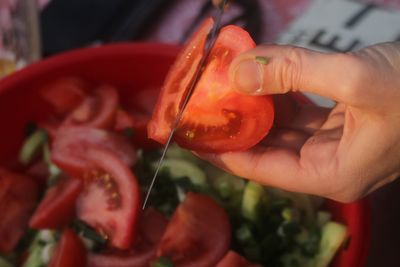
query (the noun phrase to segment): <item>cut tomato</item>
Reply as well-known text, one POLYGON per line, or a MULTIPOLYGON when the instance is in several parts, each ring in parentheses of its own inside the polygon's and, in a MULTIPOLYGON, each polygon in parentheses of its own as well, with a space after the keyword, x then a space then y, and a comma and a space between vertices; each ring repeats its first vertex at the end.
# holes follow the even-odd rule
POLYGON ((103 85, 96 89, 93 94, 85 98, 85 100, 75 109, 71 113, 66 119, 64 123, 66 125, 81 125, 89 127, 102 128, 108 128, 112 127, 114 123, 118 105, 119 100, 118 93, 115 87, 107 85, 103 85))
POLYGON ((57 114, 62 115, 66 115, 78 106, 85 99, 86 95, 89 85, 81 79, 77 77, 63 77, 47 84, 47 85, 40 90, 40 94, 42 98, 52 106, 55 110, 57 114))
POLYGON ((229 251, 223 258, 216 266, 217 267, 261 267, 261 265, 252 264, 250 263, 244 258, 235 252, 233 251, 229 251))
POLYGON ((29 227, 36 229, 55 229, 66 225, 71 222, 75 215, 75 208, 76 200, 82 188, 82 181, 78 179, 63 177, 53 187, 49 188, 29 222, 29 227))
POLYGON ((80 126, 64 126, 55 136, 52 148, 51 158, 54 163, 66 172, 72 176, 76 176, 81 177, 86 170, 92 168, 91 162, 86 157, 86 152, 89 148, 94 147, 101 148, 112 152, 124 163, 129 166, 132 166, 137 160, 136 152, 131 143, 124 137, 104 130, 80 126))
POLYGON ((113 153, 106 150, 96 149, 89 149, 86 153, 88 159, 93 167, 88 169, 85 176, 85 188, 78 200, 77 209, 78 217, 94 228, 109 241, 110 246, 117 248, 126 249, 130 248, 135 235, 136 228, 140 206, 140 193, 139 186, 135 177, 127 165, 113 153))
POLYGON ((15 247, 27 228, 28 224, 29 218, 35 207, 38 196, 38 190, 37 185, 34 180, 28 177, 11 172, 0 168, 0 209, 2 216, 0 222, 0 252, 4 252, 6 253, 12 251, 15 247))
MULTIPOLYGON (((209 56, 204 70, 175 133, 175 140, 179 145, 192 150, 210 152, 222 152, 248 149, 263 139, 272 126, 274 114, 273 102, 271 96, 249 96, 238 93, 230 86, 228 75, 229 66, 233 59, 241 53, 255 47, 255 44, 247 32, 236 26, 231 25, 222 28, 209 56)), ((161 143, 166 142, 179 110, 187 93, 188 87, 193 78, 193 73, 198 67, 200 58, 203 54, 206 38, 213 21, 207 20, 196 34, 188 43, 183 51, 179 56, 170 70, 160 94, 154 113, 148 127, 149 137, 161 143)))
POLYGON ((183 203, 178 206, 174 213, 160 242, 157 253, 158 257, 164 256, 172 260, 176 267, 182 266, 187 267, 191 266, 202 267, 214 267, 226 253, 229 249, 231 237, 231 229, 227 215, 223 209, 211 198, 200 194, 192 193, 188 193, 183 203))
POLYGON ((73 230, 69 229, 65 229, 63 232, 59 242, 57 245, 51 260, 48 266, 51 267, 86 267, 87 263, 87 256, 86 249, 82 241, 73 230))
POLYGON ((155 259, 156 255, 156 247, 162 236, 169 221, 161 214, 152 208, 149 208, 142 214, 138 231, 138 237, 135 245, 133 249, 124 252, 118 251, 111 251, 101 254, 89 254, 88 261, 88 267, 107 267, 111 266, 120 267, 145 267, 150 266, 151 261, 155 259))

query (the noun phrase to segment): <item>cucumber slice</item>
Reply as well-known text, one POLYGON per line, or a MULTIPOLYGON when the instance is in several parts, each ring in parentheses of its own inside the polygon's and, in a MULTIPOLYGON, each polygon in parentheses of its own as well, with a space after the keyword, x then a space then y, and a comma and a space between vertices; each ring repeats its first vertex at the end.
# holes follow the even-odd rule
POLYGON ((177 159, 168 158, 163 161, 161 169, 167 169, 170 173, 172 179, 178 179, 186 177, 190 179, 193 184, 199 186, 207 186, 207 181, 205 173, 196 165, 188 161, 177 159))
POLYGON ((5 259, 1 257, 0 258, 0 267, 12 267, 11 263, 10 263, 5 259))
POLYGON ((214 177, 210 176, 210 182, 214 189, 219 193, 221 197, 226 198, 230 197, 235 194, 241 193, 244 189, 246 184, 245 180, 239 177, 224 172, 214 177))
POLYGON ((178 159, 188 161, 192 163, 197 164, 201 162, 201 159, 200 159, 194 155, 191 151, 181 148, 177 145, 176 144, 172 144, 168 149, 166 154, 166 158, 171 159, 178 159))
POLYGON ((347 235, 347 227, 342 224, 335 222, 328 222, 322 227, 321 232, 321 237, 319 250, 318 254, 314 258, 312 266, 315 267, 327 267, 330 263, 337 251, 344 241, 347 235))
POLYGON ((265 201, 266 197, 266 193, 263 186, 251 181, 249 181, 245 187, 242 202, 241 210, 242 216, 253 222, 257 220, 259 216, 259 209, 261 204, 265 201))
POLYGON ((34 156, 38 153, 40 148, 43 146, 47 139, 47 133, 43 130, 39 130, 35 131, 24 143, 20 152, 19 156, 19 160, 23 165, 27 165, 28 164, 33 160, 34 156))

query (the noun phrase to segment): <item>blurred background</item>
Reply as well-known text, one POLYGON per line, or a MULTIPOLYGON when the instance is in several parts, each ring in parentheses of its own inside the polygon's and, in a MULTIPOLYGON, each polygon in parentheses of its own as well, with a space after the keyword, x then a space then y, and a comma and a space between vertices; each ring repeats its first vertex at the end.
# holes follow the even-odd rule
MULTIPOLYGON (((210 0, 45 0, 0 0, 0 77, 13 72, 33 62, 62 52, 81 47, 100 45, 113 42, 137 41, 168 42, 182 44, 198 26, 202 19, 215 13, 210 0)), ((387 41, 400 41, 400 0, 376 0, 372 1, 342 0, 235 0, 230 6, 223 19, 223 24, 237 24, 247 29, 257 43, 275 42, 280 43, 289 43, 324 51, 347 51, 361 48, 370 44, 387 41)), ((400 210, 398 206, 400 199, 400 180, 371 195, 372 221, 371 247, 367 267, 379 266, 396 267, 400 266, 400 253, 398 253, 398 240, 400 240, 400 210)), ((310 95, 313 100, 320 105, 331 106, 333 102, 310 95)))

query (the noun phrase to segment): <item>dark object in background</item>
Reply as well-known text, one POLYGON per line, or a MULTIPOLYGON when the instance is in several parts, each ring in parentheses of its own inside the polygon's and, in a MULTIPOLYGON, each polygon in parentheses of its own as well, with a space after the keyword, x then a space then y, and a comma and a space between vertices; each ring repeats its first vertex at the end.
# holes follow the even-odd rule
POLYGON ((43 56, 47 56, 67 50, 88 45, 96 41, 106 42, 128 40, 139 38, 143 30, 146 29, 149 23, 156 18, 155 14, 160 11, 164 4, 172 1, 166 0, 61 0, 54 0, 41 12, 41 28, 43 52, 43 56))

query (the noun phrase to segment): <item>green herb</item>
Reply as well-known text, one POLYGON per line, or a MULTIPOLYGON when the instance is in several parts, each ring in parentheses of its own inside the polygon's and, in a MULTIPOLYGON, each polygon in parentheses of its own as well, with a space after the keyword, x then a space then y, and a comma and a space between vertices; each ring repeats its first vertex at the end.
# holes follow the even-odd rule
POLYGON ((123 129, 123 132, 122 132, 124 136, 128 138, 132 138, 133 137, 135 133, 133 129, 134 128, 127 128, 123 129))
POLYGON ((98 233, 92 228, 84 222, 80 220, 75 220, 72 224, 72 228, 78 233, 82 236, 88 239, 94 243, 93 250, 96 251, 102 248, 107 242, 107 241, 103 236, 98 233))
POLYGON ((4 260, 1 256, 0 258, 0 267, 12 267, 11 263, 9 263, 5 258, 4 260))
POLYGON ((160 257, 157 261, 152 264, 152 267, 174 267, 174 266, 173 262, 169 259, 165 257, 160 257))
POLYGON ((269 63, 269 59, 266 57, 260 56, 256 56, 255 59, 258 63, 265 65, 269 63))

